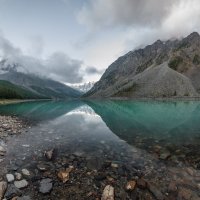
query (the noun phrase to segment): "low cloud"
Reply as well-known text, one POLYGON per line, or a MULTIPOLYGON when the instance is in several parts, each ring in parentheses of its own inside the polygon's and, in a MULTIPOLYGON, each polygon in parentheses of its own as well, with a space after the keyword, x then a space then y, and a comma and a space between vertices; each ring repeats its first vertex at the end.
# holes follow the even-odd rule
POLYGON ((21 49, 16 47, 7 39, 1 35, 0 38, 0 60, 6 59, 6 64, 10 64, 11 67, 15 63, 19 64, 19 66, 15 70, 26 73, 32 73, 49 78, 59 81, 63 82, 72 83, 78 83, 83 81, 83 76, 82 71, 83 63, 82 61, 70 58, 69 56, 61 52, 56 52, 51 55, 45 59, 42 59, 27 55, 24 54, 21 49))
POLYGON ((94 67, 87 67, 85 70, 86 74, 90 75, 97 74, 102 74, 103 72, 103 70, 99 70, 94 67))

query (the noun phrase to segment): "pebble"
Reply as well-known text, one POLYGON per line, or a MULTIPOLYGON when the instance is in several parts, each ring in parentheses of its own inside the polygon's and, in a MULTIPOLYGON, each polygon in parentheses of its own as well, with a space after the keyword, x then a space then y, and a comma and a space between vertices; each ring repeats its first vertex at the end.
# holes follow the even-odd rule
POLYGON ((146 189, 147 185, 147 184, 145 180, 141 178, 142 179, 139 179, 137 180, 137 184, 138 188, 142 189, 146 189))
POLYGON ((133 181, 129 181, 126 185, 126 188, 124 188, 128 191, 133 191, 135 189, 136 185, 136 181, 132 180, 133 181))
POLYGON ((171 156, 170 152, 166 151, 162 153, 161 153, 159 157, 161 160, 166 160, 171 156))
POLYGON ((103 193, 101 199, 102 200, 114 200, 114 188, 110 185, 108 185, 104 188, 103 193))
POLYGON ((66 183, 69 179, 69 172, 65 170, 62 170, 58 172, 58 178, 64 183, 66 183))
POLYGON ((17 173, 17 171, 15 174, 16 180, 21 180, 22 178, 22 174, 21 173, 17 173))
POLYGON ((37 168, 41 171, 47 171, 49 169, 49 165, 41 163, 37 165, 37 168))
POLYGON ((13 182, 14 180, 15 179, 13 174, 6 174, 6 178, 8 182, 13 182))
POLYGON ((17 181, 14 182, 14 184, 18 189, 22 189, 28 186, 28 182, 24 179, 23 180, 17 181))
POLYGON ((7 189, 7 183, 3 181, 1 182, 0 183, 0 200, 2 200, 7 189))
POLYGON ((22 174, 26 176, 30 176, 30 172, 26 169, 22 169, 22 174))
POLYGON ((53 186, 52 181, 52 179, 46 178, 48 179, 43 179, 40 183, 40 185, 39 192, 45 194, 47 194, 51 192, 53 186))
POLYGON ((148 183, 147 186, 148 184, 148 188, 151 193, 155 196, 157 200, 163 200, 164 198, 163 194, 161 193, 159 188, 158 188, 152 183, 148 183))
POLYGON ((45 156, 48 160, 52 160, 54 151, 54 149, 52 149, 50 150, 45 152, 44 156, 45 154, 45 156))
POLYGON ((5 148, 1 146, 0 147, 0 156, 4 156, 6 152, 5 148))
POLYGON ((116 168, 118 168, 118 164, 116 163, 111 163, 111 167, 116 168))

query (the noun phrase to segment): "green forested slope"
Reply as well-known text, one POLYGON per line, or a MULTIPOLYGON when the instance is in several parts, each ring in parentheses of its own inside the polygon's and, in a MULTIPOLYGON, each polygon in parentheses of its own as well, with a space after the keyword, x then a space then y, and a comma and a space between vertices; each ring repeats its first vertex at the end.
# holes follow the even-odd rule
POLYGON ((7 81, 1 80, 0 81, 0 99, 31 99, 46 98, 41 96, 40 96, 29 91, 30 90, 24 89, 24 88, 13 84, 7 81))

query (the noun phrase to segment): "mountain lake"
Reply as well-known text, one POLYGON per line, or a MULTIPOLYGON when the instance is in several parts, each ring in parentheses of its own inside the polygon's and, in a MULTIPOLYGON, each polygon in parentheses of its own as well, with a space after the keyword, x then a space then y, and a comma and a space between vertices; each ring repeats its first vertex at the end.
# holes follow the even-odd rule
POLYGON ((0 146, 4 147, 7 154, 1 157, 0 168, 0 178, 5 179, 7 173, 17 176, 16 172, 22 174, 22 178, 18 178, 26 181, 25 187, 15 187, 17 183, 11 180, 5 196, 8 200, 20 195, 22 199, 101 199, 104 188, 109 184, 114 190, 115 199, 194 199, 200 199, 200 101, 172 101, 104 100, 71 100, 69 101, 40 101, 19 103, 0 106, 0 114, 4 116, 15 116, 28 124, 21 134, 14 134, 0 140, 0 146))

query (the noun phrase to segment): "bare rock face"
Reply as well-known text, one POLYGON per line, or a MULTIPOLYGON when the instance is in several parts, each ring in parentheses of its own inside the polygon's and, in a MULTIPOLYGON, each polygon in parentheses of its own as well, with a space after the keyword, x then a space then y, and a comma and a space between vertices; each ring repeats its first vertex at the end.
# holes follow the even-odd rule
POLYGON ((104 189, 101 199, 102 200, 114 200, 114 188, 112 186, 108 185, 104 188, 104 189))
POLYGON ((100 97, 127 97, 131 98, 144 97, 156 98, 173 97, 199 97, 200 89, 200 36, 197 32, 191 34, 187 37, 181 40, 176 40, 163 42, 159 40, 152 44, 147 46, 143 49, 132 51, 119 58, 113 63, 110 65, 101 78, 85 96, 97 98, 100 97))

